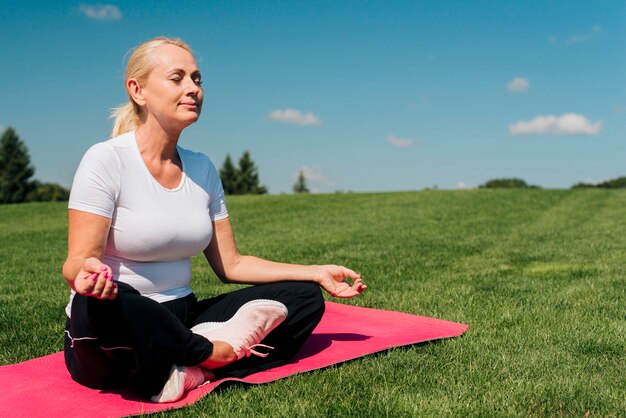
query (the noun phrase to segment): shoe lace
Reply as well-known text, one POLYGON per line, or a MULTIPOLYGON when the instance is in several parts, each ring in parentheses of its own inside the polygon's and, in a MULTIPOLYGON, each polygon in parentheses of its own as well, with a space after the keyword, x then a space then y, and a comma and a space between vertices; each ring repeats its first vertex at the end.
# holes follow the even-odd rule
POLYGON ((272 350, 275 348, 268 345, 262 344, 253 344, 253 345, 246 347, 243 348, 244 353, 247 358, 253 354, 260 357, 264 358, 268 356, 269 353, 265 353, 261 352, 255 350, 255 348, 260 347, 266 348, 272 350))
POLYGON ((258 330, 255 330, 255 332, 249 335, 246 339, 245 344, 242 344, 241 349, 246 357, 250 357, 251 355, 255 355, 263 358, 267 357, 269 353, 265 353, 254 350, 259 347, 266 348, 272 350, 274 349, 274 347, 256 342, 254 341, 260 341, 262 338, 262 336, 258 330))

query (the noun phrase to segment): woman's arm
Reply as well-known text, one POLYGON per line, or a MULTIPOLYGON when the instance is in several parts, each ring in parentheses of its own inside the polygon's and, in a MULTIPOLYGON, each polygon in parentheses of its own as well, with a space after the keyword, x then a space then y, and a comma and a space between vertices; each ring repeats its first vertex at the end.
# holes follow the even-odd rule
POLYGON ((68 257, 62 268, 63 275, 71 288, 79 294, 96 297, 102 299, 114 299, 117 295, 117 286, 113 281, 111 269, 100 261, 103 256, 111 223, 110 218, 77 210, 69 209, 68 257))
POLYGON ((283 281, 308 281, 317 283, 334 297, 350 298, 363 292, 366 288, 359 274, 343 266, 331 265, 299 265, 274 262, 256 257, 239 254, 230 222, 228 218, 213 222, 214 233, 210 244, 204 251, 205 256, 213 269, 220 279, 225 282, 256 284, 283 281), (346 276, 354 281, 352 285, 345 282, 346 276))

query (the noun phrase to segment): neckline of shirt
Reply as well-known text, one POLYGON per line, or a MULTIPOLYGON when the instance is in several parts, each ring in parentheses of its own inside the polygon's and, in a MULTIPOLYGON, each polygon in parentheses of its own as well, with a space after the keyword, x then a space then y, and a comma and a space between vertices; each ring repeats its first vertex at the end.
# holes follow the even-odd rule
POLYGON ((176 187, 171 189, 166 187, 159 183, 149 170, 144 161, 139 150, 135 134, 135 130, 131 132, 132 138, 132 143, 135 154, 139 161, 146 175, 159 187, 163 190, 169 192, 176 192, 182 188, 186 180, 186 167, 182 150, 177 144, 176 148, 181 162, 182 168, 182 174, 181 179, 179 183, 176 187))

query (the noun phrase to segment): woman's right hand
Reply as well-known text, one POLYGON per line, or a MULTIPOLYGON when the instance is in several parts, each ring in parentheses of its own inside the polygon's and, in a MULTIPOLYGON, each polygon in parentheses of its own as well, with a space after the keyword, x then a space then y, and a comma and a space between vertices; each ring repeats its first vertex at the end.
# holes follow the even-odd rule
POLYGON ((113 280, 113 275, 109 267, 96 258, 92 257, 85 260, 74 281, 74 290, 79 294, 105 300, 109 300, 113 299, 117 296, 118 292, 117 284, 113 280))

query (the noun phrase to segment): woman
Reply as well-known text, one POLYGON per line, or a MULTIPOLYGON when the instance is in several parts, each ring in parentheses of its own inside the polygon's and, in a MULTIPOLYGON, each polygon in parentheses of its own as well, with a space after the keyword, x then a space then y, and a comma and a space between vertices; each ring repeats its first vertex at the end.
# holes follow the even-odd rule
POLYGON ((182 130, 198 120, 204 100, 200 73, 190 47, 178 39, 156 38, 136 47, 128 62, 125 81, 129 102, 116 110, 113 138, 93 146, 82 159, 74 179, 69 205, 68 257, 63 267, 63 274, 72 291, 66 311, 65 361, 71 375, 78 383, 95 388, 131 386, 155 402, 171 402, 183 397, 184 392, 220 375, 239 376, 283 364, 297 352, 322 317, 324 306, 319 287, 336 297, 354 297, 366 289, 358 274, 340 265, 308 266, 278 263, 240 254, 236 246, 218 173, 206 156, 178 147, 178 140, 182 130), (221 281, 256 285, 198 302, 190 287, 190 257, 202 251, 221 281), (352 286, 345 281, 346 276, 354 281, 352 286))

